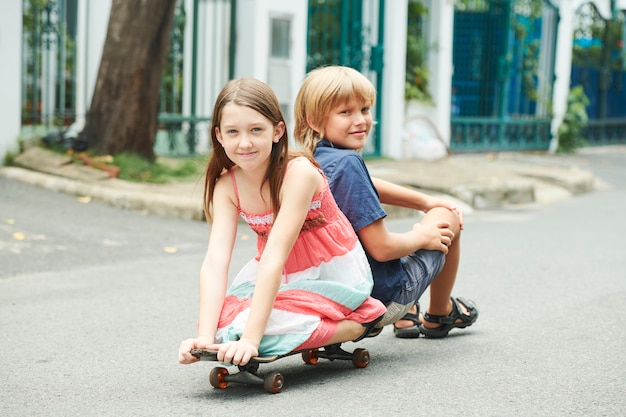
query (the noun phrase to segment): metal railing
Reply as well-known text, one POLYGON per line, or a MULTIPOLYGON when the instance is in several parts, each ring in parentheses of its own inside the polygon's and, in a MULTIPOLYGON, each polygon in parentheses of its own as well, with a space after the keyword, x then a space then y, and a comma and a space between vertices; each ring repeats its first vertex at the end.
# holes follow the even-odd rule
POLYGON ((450 149, 455 152, 470 151, 505 151, 528 150, 548 150, 551 137, 550 131, 551 125, 551 119, 547 118, 539 119, 487 118, 457 117, 451 119, 451 132, 450 149))
POLYGON ((583 135, 591 146, 598 145, 596 146, 605 145, 622 144, 626 143, 626 119, 622 118, 620 119, 605 119, 589 120, 588 124, 583 134, 583 135))

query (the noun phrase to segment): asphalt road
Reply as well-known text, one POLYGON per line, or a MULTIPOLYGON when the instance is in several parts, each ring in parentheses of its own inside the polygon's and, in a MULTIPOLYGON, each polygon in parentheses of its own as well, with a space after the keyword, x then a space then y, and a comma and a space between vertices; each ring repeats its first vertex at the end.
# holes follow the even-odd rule
MULTIPOLYGON (((605 186, 597 191, 547 206, 523 206, 493 212, 477 211, 467 217, 460 274, 455 294, 476 300, 481 317, 470 329, 454 331, 445 340, 397 340, 389 327, 379 337, 346 346, 368 348, 373 359, 366 369, 354 369, 348 362, 321 362, 315 366, 306 366, 295 356, 267 365, 266 370, 280 370, 285 377, 285 387, 279 395, 266 394, 260 387, 232 386, 225 390, 214 390, 207 381, 212 364, 178 365, 176 358, 179 341, 194 334, 197 311, 197 276, 207 241, 207 226, 200 222, 155 217, 122 210, 0 178, 0 416, 397 416, 622 416, 626 408, 626 335, 626 261, 624 255, 624 209, 626 205, 626 154, 600 153, 571 158, 589 165, 605 186)), ((243 227, 238 242, 233 269, 237 270, 254 252, 254 236, 243 227)), ((413 223, 412 219, 391 221, 392 228, 401 230, 413 223)))

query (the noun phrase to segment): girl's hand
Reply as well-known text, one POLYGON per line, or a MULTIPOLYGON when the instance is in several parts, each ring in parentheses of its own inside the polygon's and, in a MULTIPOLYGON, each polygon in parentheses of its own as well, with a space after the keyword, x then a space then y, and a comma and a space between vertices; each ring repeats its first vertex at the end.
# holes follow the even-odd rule
POLYGON ((190 364, 199 361, 199 358, 197 358, 190 353, 192 349, 207 349, 211 344, 212 346, 213 341, 206 337, 202 337, 196 338, 192 338, 184 340, 181 344, 179 348, 179 363, 184 364, 190 364))
POLYGON ((248 363, 251 358, 258 355, 258 345, 249 340, 243 338, 237 341, 232 341, 221 344, 212 344, 207 348, 209 349, 218 351, 217 358, 220 361, 226 364, 231 363, 234 365, 244 365, 248 363))

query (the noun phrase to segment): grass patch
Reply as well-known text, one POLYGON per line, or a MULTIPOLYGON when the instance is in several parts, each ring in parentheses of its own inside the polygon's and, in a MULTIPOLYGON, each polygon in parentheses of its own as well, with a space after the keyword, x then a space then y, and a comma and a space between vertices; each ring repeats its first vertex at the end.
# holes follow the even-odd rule
POLYGON ((118 179, 135 182, 164 183, 175 181, 196 180, 203 174, 206 163, 206 156, 200 156, 182 159, 166 158, 159 158, 156 162, 152 163, 141 157, 133 154, 124 153, 114 156, 112 164, 120 168, 118 179))

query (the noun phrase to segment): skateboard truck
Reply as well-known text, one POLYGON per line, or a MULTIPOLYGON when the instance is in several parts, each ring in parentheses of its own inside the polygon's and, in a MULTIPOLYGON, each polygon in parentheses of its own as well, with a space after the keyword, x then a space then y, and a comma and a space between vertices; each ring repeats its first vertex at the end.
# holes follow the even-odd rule
MULTIPOLYGON (((358 348, 352 352, 348 352, 341 348, 341 344, 335 344, 318 348, 300 350, 281 355, 277 355, 266 357, 254 357, 245 365, 238 365, 238 372, 231 374, 227 368, 219 366, 212 369, 209 376, 209 382, 214 388, 225 389, 230 382, 252 385, 262 385, 268 393, 280 393, 284 385, 284 376, 279 372, 272 372, 262 376, 258 374, 259 364, 273 362, 281 358, 300 353, 305 364, 316 365, 320 357, 331 361, 338 360, 350 360, 356 368, 364 368, 370 363, 370 355, 366 349, 358 348)), ((202 360, 217 361, 217 352, 200 349, 193 349, 190 354, 202 360)))

